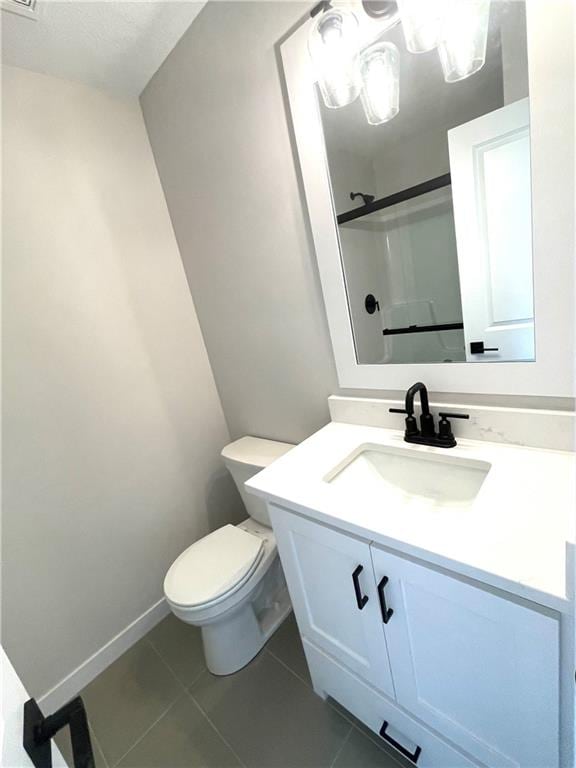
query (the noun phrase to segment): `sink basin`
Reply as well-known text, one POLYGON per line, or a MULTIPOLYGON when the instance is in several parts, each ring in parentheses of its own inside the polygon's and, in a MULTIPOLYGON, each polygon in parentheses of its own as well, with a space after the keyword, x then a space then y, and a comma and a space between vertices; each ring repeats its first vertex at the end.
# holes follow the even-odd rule
POLYGON ((399 507, 435 508, 466 507, 471 505, 478 493, 490 469, 490 463, 413 450, 366 444, 359 447, 324 477, 325 481, 345 492, 355 493, 359 499, 368 497, 373 502, 381 500, 399 507))

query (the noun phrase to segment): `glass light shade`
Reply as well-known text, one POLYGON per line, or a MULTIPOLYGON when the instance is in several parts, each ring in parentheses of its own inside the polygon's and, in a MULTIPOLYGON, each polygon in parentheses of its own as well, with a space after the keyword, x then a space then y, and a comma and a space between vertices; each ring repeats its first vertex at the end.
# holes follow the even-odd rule
POLYGON ((373 45, 362 52, 360 59, 360 69, 362 84, 361 100, 368 123, 378 125, 387 122, 397 115, 399 110, 399 53, 397 47, 391 43, 380 42, 373 45))
POLYGON ((478 71, 485 64, 489 21, 490 0, 444 0, 445 8, 438 47, 438 51, 444 75, 445 81, 449 83, 458 81, 466 78, 478 71))
POLYGON ((438 43, 440 32, 443 5, 442 0, 398 0, 398 6, 407 48, 411 53, 423 53, 434 49, 438 43))
POLYGON ((358 21, 352 12, 341 10, 330 10, 319 15, 310 32, 308 44, 318 83, 324 102, 328 108, 339 108, 352 103, 359 95, 361 87, 358 56, 359 52, 358 21))

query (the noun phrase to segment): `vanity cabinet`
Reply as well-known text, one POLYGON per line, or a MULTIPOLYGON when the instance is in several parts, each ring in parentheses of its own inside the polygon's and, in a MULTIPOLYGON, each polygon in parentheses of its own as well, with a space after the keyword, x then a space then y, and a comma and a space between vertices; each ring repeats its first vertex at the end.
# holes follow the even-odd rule
POLYGON ((389 605, 394 612, 385 629, 397 700, 407 710, 491 768, 558 766, 559 678, 559 624, 557 618, 528 603, 523 604, 371 545, 376 580, 388 577, 386 591, 389 605))
POLYGON ((333 697, 378 733, 385 722, 384 738, 419 766, 487 766, 491 768, 557 768, 559 764, 559 619, 552 611, 419 562, 271 504, 271 518, 316 692, 333 697))
POLYGON ((310 641, 387 694, 394 697, 392 678, 374 582, 369 542, 346 535, 298 516, 282 512, 274 515, 273 523, 282 562, 300 630, 310 641))

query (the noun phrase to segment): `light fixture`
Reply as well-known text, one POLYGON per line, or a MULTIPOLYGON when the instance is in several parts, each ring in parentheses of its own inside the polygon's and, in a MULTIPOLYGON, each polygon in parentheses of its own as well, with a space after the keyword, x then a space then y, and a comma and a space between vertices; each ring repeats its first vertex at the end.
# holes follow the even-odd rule
POLYGON ((443 0, 398 0, 398 6, 407 48, 412 53, 424 53, 433 49, 437 46, 439 40, 443 7, 443 0))
POLYGON ((478 71, 485 64, 489 20, 490 0, 443 0, 445 11, 443 15, 438 46, 438 51, 444 75, 445 81, 449 83, 456 82, 468 77, 478 71))
MULTIPOLYGON (((399 113, 399 50, 391 43, 380 41, 368 46, 360 53, 360 33, 358 20, 352 11, 330 7, 330 0, 322 0, 310 13, 315 19, 309 34, 308 45, 320 91, 325 105, 330 108, 340 108, 352 103, 360 95, 366 118, 370 125, 380 125, 393 119, 399 113)), ((477 72, 485 63, 490 9, 490 0, 361 0, 367 14, 389 29, 400 19, 408 50, 413 53, 424 53, 437 47, 445 81, 450 83, 459 81, 477 72)))
POLYGON ((387 28, 394 26, 399 20, 398 3, 394 0, 361 0, 363 9, 368 16, 382 23, 386 24, 387 28))
POLYGON ((379 42, 372 45, 363 51, 360 58, 360 69, 362 84, 361 100, 368 123, 372 125, 378 125, 387 122, 397 115, 399 110, 399 51, 393 43, 379 42))
POLYGON ((308 44, 318 83, 325 105, 330 108, 339 108, 351 103, 359 96, 361 85, 358 57, 359 50, 358 23, 355 15, 350 11, 331 9, 319 14, 311 29, 308 44))

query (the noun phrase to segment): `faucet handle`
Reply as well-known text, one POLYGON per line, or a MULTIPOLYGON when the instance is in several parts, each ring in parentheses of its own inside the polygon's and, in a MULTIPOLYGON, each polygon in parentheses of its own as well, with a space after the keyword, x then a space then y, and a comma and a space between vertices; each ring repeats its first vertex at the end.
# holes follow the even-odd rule
POLYGON ((403 414, 407 414, 405 421, 405 436, 413 436, 419 434, 416 419, 413 414, 408 413, 408 411, 404 409, 393 408, 389 408, 389 412, 403 414))
POLYGON ((439 414, 440 419, 438 429, 438 437, 449 447, 456 446, 456 441, 452 432, 452 428, 449 419, 451 418, 468 419, 470 418, 468 414, 464 414, 441 412, 439 414))

